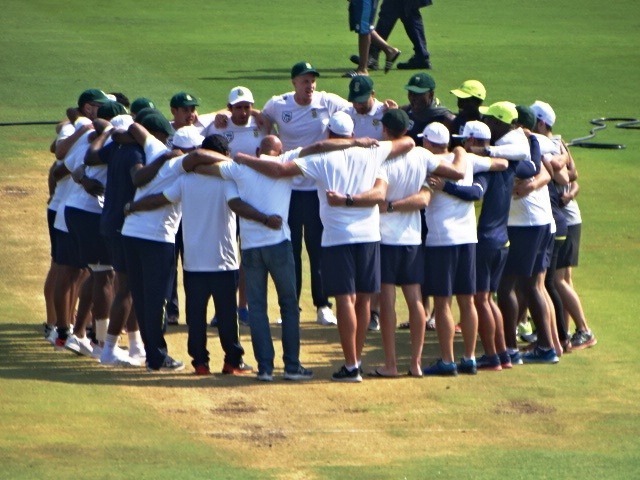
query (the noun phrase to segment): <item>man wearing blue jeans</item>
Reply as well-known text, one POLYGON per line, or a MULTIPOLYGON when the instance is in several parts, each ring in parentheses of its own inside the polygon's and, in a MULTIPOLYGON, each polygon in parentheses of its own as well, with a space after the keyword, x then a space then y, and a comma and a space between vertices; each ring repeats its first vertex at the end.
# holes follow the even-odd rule
MULTIPOLYGON (((254 353, 258 366, 257 380, 272 381, 275 355, 267 313, 268 276, 271 275, 276 288, 282 321, 282 337, 284 372, 284 379, 296 381, 313 379, 313 372, 303 367, 299 360, 300 344, 299 321, 300 317, 296 290, 294 261, 290 230, 287 221, 291 191, 291 179, 280 180, 266 177, 247 167, 234 162, 224 162, 196 171, 215 175, 232 181, 226 191, 226 197, 230 207, 240 215, 241 258, 246 280, 246 291, 249 308, 249 322, 254 353), (237 208, 241 198, 243 210, 237 208), (260 205, 261 212, 251 206, 260 205)), ((268 155, 281 152, 282 143, 274 136, 268 136, 260 143, 259 154, 268 155)), ((286 154, 279 157, 268 157, 280 161, 290 161, 286 154)))

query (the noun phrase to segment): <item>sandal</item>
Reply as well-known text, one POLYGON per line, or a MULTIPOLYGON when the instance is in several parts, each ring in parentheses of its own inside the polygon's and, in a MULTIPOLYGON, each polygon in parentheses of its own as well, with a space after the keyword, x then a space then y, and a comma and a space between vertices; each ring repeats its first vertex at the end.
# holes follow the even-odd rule
POLYGON ((400 50, 396 50, 398 51, 391 57, 387 57, 386 61, 385 62, 384 72, 385 74, 392 69, 395 63, 399 56, 400 56, 401 52, 400 50))

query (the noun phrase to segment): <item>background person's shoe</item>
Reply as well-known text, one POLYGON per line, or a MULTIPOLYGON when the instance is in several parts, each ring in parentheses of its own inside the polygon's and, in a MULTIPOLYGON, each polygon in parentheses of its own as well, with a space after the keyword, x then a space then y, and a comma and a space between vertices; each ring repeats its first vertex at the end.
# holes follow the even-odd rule
POLYGON ((424 69, 428 70, 432 68, 431 64, 429 60, 421 59, 417 59, 414 55, 406 62, 402 62, 397 64, 397 68, 400 70, 409 70, 424 69))
MULTIPOLYGON (((379 65, 378 60, 377 58, 370 57, 368 61, 367 69, 376 71, 379 69, 379 65)), ((360 58, 359 55, 351 55, 350 57, 350 61, 358 66, 360 62, 360 58)))
POLYGON ((368 330, 371 331, 379 331, 380 329, 379 317, 379 313, 374 311, 371 311, 370 320, 370 322, 368 326, 368 330))
POLYGON ((324 306, 317 309, 317 316, 316 323, 323 326, 335 325, 337 324, 337 320, 331 309, 327 306, 324 306))

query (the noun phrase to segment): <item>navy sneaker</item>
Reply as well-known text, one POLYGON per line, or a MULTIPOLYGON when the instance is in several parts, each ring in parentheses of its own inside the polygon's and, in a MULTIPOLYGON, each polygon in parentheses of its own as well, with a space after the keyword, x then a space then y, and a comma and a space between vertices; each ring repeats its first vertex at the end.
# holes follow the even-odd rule
POLYGON ((502 363, 499 355, 496 355, 491 356, 483 355, 476 360, 477 368, 481 370, 496 371, 502 371, 502 363))
POLYGON ((503 351, 505 352, 498 353, 498 357, 499 357, 502 369, 509 369, 513 367, 512 361, 511 357, 507 351, 503 351))
POLYGON ((512 365, 523 365, 523 361, 522 354, 518 351, 514 353, 509 353, 512 365))
POLYGON ((333 381, 344 382, 362 382, 362 377, 360 373, 360 369, 356 368, 352 370, 348 370, 344 364, 339 371, 333 373, 332 378, 333 381))
POLYGON ((311 380, 313 377, 313 371, 305 368, 300 365, 297 370, 293 371, 289 371, 285 370, 283 378, 286 380, 295 381, 300 381, 311 380))
POLYGON ((522 357, 525 363, 535 363, 554 364, 559 362, 559 359, 554 349, 545 350, 537 346, 534 350, 525 353, 522 357))
POLYGON ((147 364, 147 371, 149 372, 162 373, 167 372, 167 373, 180 371, 184 369, 185 367, 183 362, 175 360, 171 357, 167 355, 164 360, 160 367, 156 368, 151 367, 147 364))
POLYGON ((477 373, 477 365, 475 359, 466 359, 462 358, 457 366, 458 372, 463 374, 476 375, 477 373))
POLYGON ((442 376, 457 376, 458 372, 457 366, 455 362, 449 363, 445 363, 441 358, 438 361, 423 369, 423 374, 431 376, 437 375, 442 376))

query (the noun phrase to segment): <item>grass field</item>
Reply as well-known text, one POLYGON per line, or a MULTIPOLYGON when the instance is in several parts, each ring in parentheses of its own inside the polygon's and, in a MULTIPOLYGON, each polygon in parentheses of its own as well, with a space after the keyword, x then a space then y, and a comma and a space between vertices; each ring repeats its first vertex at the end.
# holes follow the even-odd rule
MULTIPOLYGON (((599 343, 595 348, 564 357, 558 366, 528 366, 499 373, 449 379, 366 380, 360 385, 335 385, 328 380, 342 359, 335 329, 316 326, 307 281, 302 302, 302 362, 317 373, 311 384, 259 384, 248 378, 198 378, 188 373, 158 377, 135 371, 106 369, 88 360, 55 353, 40 337, 44 308, 42 286, 49 262, 45 216, 46 172, 53 158, 48 152, 53 126, 0 127, 0 235, 3 245, 0 263, 0 479, 65 478, 357 479, 640 478, 640 376, 635 368, 640 337, 637 325, 640 233, 637 221, 640 133, 608 127, 597 139, 625 143, 624 151, 573 149, 580 173, 580 203, 584 220, 581 263, 574 278, 599 343)), ((251 88, 259 107, 272 95, 290 90, 289 68, 304 58, 320 69, 319 88, 347 96, 347 81, 339 78, 356 46, 356 36, 348 32, 345 1, 311 0, 305 2, 238 0, 163 2, 114 0, 103 6, 80 1, 4 0, 0 17, 0 122, 58 120, 84 89, 94 87, 152 98, 167 115, 170 96, 183 89, 201 98, 201 113, 223 107, 229 88, 239 84, 251 88)), ((539 98, 553 104, 559 117, 555 130, 569 140, 587 134, 589 119, 603 116, 638 117, 640 112, 637 90, 640 77, 640 7, 636 1, 485 1, 440 1, 424 11, 438 95, 447 106, 456 106, 448 91, 470 77, 480 79, 488 89, 488 102, 507 100, 528 104, 539 98)), ((373 72, 378 97, 404 101, 408 74, 394 70, 387 75, 373 72)), ((166 337, 175 356, 187 361, 185 326, 172 329, 166 337)), ((365 367, 382 361, 379 335, 372 334, 365 351, 365 367)), ((411 47, 399 24, 390 39, 409 59, 411 47)), ((399 332, 401 368, 408 363, 408 334, 399 332)), ((210 342, 215 369, 223 364, 217 339, 212 332, 210 342)), ((435 334, 427 337, 425 363, 436 357, 435 334)), ((252 358, 247 328, 242 339, 252 358)))

